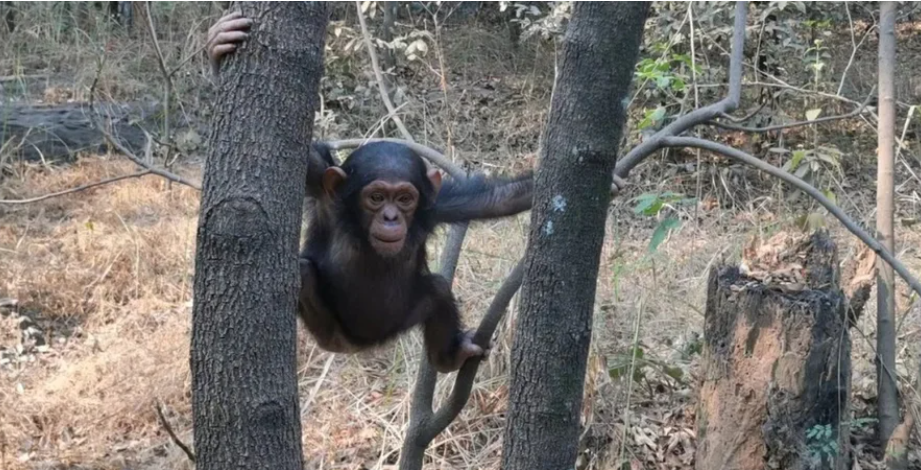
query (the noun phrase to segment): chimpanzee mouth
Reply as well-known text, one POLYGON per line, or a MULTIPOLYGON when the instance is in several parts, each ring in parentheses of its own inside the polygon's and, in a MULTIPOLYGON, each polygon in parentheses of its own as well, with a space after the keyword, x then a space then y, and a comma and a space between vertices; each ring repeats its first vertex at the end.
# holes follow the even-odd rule
POLYGON ((373 238, 377 241, 384 244, 394 244, 399 243, 403 241, 403 237, 399 236, 390 239, 376 235, 373 235, 373 238))

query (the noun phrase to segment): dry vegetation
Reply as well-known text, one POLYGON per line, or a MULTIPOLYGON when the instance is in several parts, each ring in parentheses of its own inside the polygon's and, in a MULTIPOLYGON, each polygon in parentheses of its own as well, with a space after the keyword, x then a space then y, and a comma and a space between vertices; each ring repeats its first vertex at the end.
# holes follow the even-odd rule
MULTIPOLYGON (((0 205, 0 299, 16 299, 0 307, 0 469, 73 468, 193 468, 159 425, 153 406, 162 401, 168 419, 184 441, 191 443, 189 353, 191 286, 199 194, 149 175, 29 205, 0 205)), ((718 168, 704 176, 700 206, 676 208, 686 223, 651 257, 646 250, 655 223, 632 214, 630 198, 645 191, 668 189, 694 195, 696 177, 681 170, 684 161, 697 160, 689 151, 648 164, 631 179, 633 187, 613 204, 601 265, 584 412, 583 454, 579 468, 612 469, 620 457, 636 462, 635 468, 686 468, 694 458, 695 336, 701 329, 708 268, 715 263, 737 261, 749 237, 787 230, 808 208, 802 201, 787 202, 785 188, 734 169, 718 168), (623 365, 633 344, 641 345, 646 357, 685 372, 680 381, 669 377, 661 367, 646 366, 632 380, 611 377, 609 368, 623 365)), ((404 118, 419 142, 458 149, 460 156, 487 170, 516 170, 533 164, 548 106, 553 73, 552 48, 533 40, 513 51, 502 30, 470 26, 438 30, 438 49, 407 69, 398 84, 405 95, 404 118), (441 67, 449 69, 442 89, 441 67)), ((415 333, 381 350, 353 357, 333 356, 317 350, 301 328, 299 373, 304 451, 309 468, 389 468, 394 465, 408 419, 410 392, 421 347, 415 333)), ((85 100, 102 45, 110 52, 101 87, 107 99, 157 97, 156 59, 146 38, 109 38, 98 25, 85 33, 60 31, 62 12, 34 7, 25 9, 18 32, 0 38, 13 46, 0 50, 3 99, 38 101, 47 95, 85 100), (47 76, 37 82, 26 78, 34 73, 47 76)), ((430 469, 498 468, 507 391, 508 353, 516 312, 514 301, 490 358, 481 367, 471 400, 459 419, 429 448, 430 469)), ((473 226, 468 235, 454 285, 469 324, 476 321, 526 246, 529 215, 473 226)), ((349 37, 331 37, 327 76, 322 87, 328 103, 317 130, 324 137, 352 137, 374 133, 383 114, 363 51, 343 52, 349 37)), ((134 171, 134 166, 118 156, 87 156, 68 167, 7 163, 0 187, 0 200, 38 195, 134 171)), ((175 4, 157 16, 170 61, 195 53, 218 9, 206 5, 175 4)), ((854 332, 854 416, 869 416, 874 409, 873 315, 870 311, 854 332)), ((872 227, 872 158, 853 158, 841 180, 847 211, 872 227)), ((915 346, 921 339, 921 311, 899 286, 899 371, 904 377, 917 370, 915 346)), ((208 68, 198 56, 188 62, 176 93, 185 113, 207 116, 209 86, 201 75, 208 68)), ((899 255, 915 273, 921 273, 918 226, 897 225, 899 255)), ((899 204, 905 221, 918 216, 918 183, 902 173, 899 204)), ((874 154, 874 130, 863 124, 847 152, 851 156, 874 154)), ((855 255, 860 246, 833 221, 828 222, 845 260, 855 255)), ((205 149, 187 156, 177 172, 198 181, 205 149)), ((869 40, 857 69, 873 70, 876 43, 869 40)), ((855 123, 822 127, 819 139, 833 139, 855 123)), ((914 45, 909 36, 900 36, 900 54, 914 45)), ((846 60, 850 44, 832 52, 846 60)), ((452 377, 446 377, 438 390, 443 398, 452 377)), ((859 450, 871 439, 858 437, 859 450)), ((907 163, 918 171, 918 159, 907 163)))

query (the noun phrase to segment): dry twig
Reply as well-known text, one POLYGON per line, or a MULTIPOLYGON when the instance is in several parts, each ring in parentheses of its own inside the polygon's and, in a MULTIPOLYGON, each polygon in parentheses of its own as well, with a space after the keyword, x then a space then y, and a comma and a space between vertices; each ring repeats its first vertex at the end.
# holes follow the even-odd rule
POLYGON ((183 442, 179 438, 175 433, 166 418, 162 410, 162 404, 158 401, 155 406, 158 417, 161 424, 171 439, 173 443, 177 445, 186 455, 193 464, 196 460, 194 452, 183 442))
POLYGON ((136 164, 150 171, 150 173, 160 176, 170 181, 185 185, 200 191, 200 186, 186 179, 167 170, 157 168, 140 158, 127 148, 110 133, 101 122, 95 108, 95 93, 104 63, 104 57, 100 62, 89 92, 89 102, 90 120, 97 129, 102 133, 106 140, 127 158, 136 164))
POLYGON ((0 204, 25 204, 37 202, 48 199, 74 193, 127 179, 135 178, 139 178, 147 175, 152 174, 151 170, 145 170, 134 173, 105 179, 99 181, 52 193, 30 198, 14 200, 0 200, 0 204))

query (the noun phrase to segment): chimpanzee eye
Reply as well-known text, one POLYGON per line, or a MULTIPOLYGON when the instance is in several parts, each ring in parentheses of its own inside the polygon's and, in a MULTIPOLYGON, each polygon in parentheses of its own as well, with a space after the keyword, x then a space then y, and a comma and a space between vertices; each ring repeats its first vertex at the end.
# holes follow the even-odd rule
POLYGON ((377 203, 378 204, 383 202, 384 201, 384 197, 382 194, 378 193, 373 193, 370 198, 373 203, 377 203))
POLYGON ((401 204, 407 205, 411 204, 413 201, 413 197, 407 194, 403 194, 398 198, 398 202, 401 204))

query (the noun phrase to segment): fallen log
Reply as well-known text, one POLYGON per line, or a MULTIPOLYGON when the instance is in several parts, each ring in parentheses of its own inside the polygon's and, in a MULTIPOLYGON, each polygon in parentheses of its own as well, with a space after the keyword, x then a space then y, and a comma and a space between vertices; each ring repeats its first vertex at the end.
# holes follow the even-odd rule
MULTIPOLYGON (((79 152, 102 153, 108 149, 104 135, 93 124, 88 103, 67 103, 51 105, 0 105, 0 148, 14 156, 28 161, 71 162, 79 152)), ((162 107, 158 104, 116 103, 97 103, 95 106, 101 120, 116 138, 135 154, 143 154, 147 140, 143 128, 156 132, 162 107)), ((173 129, 179 128, 181 123, 173 123, 173 129)))

